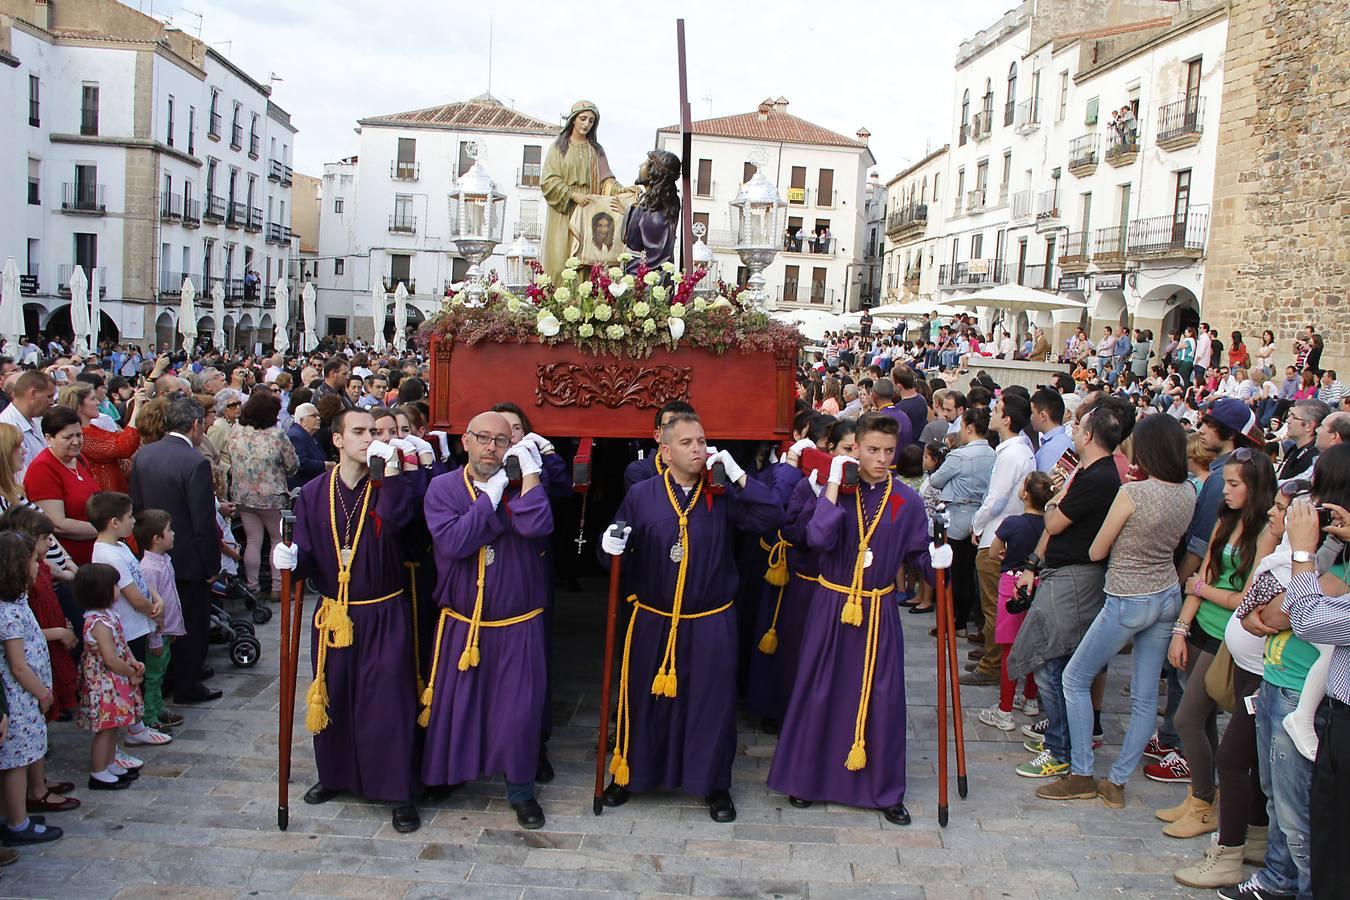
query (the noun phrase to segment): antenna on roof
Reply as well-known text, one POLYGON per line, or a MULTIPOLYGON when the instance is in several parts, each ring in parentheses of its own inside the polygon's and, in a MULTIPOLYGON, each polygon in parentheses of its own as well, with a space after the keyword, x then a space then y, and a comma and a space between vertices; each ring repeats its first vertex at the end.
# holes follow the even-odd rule
POLYGON ((202 29, 204 17, 202 13, 196 11, 185 7, 180 7, 179 11, 188 15, 197 17, 197 24, 196 35, 199 40, 201 39, 202 29))
POLYGON ((707 114, 710 119, 713 113, 713 96, 709 93, 699 98, 701 101, 706 102, 708 110, 707 114))
POLYGON ((489 20, 489 37, 488 60, 487 85, 487 93, 491 96, 492 86, 493 52, 493 45, 494 17, 490 15, 489 20))

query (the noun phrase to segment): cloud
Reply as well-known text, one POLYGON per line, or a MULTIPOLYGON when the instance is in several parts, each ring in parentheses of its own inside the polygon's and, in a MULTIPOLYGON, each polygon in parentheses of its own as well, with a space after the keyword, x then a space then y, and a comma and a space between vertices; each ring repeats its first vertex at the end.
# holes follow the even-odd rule
MULTIPOLYGON (((276 72, 274 100, 289 112, 300 131, 295 151, 296 168, 317 175, 324 163, 357 152, 360 138, 353 131, 357 119, 473 97, 488 88, 488 33, 493 29, 491 91, 499 98, 538 118, 556 122, 578 97, 594 101, 602 111, 601 136, 620 180, 630 181, 657 128, 679 121, 674 15, 686 17, 690 101, 694 119, 748 112, 764 97, 787 96, 792 113, 849 136, 866 125, 882 177, 891 175, 949 139, 954 113, 953 62, 958 42, 996 20, 1014 0, 950 0, 944 3, 898 3, 692 0, 675 7, 651 8, 606 0, 576 4, 523 0, 495 5, 490 26, 488 9, 442 0, 331 0, 326 4, 291 0, 195 0, 190 8, 203 14, 202 37, 262 82, 276 72)), ((174 16, 177 25, 195 34, 196 18, 160 1, 153 12, 174 16)))

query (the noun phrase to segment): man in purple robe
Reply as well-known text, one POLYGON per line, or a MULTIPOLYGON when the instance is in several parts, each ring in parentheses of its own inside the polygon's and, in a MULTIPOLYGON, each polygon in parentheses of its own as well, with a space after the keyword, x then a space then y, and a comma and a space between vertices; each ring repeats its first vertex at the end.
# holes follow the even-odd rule
POLYGON ((662 428, 671 417, 678 413, 695 414, 694 408, 687 402, 680 400, 672 400, 663 405, 658 411, 655 417, 653 439, 659 445, 646 456, 629 463, 624 472, 625 493, 639 482, 664 474, 665 464, 660 458, 660 445, 662 428))
POLYGON ((661 453, 668 466, 663 476, 635 484, 624 500, 615 519, 628 525, 619 537, 608 530, 601 546, 604 554, 626 557, 623 572, 624 591, 633 606, 621 663, 615 752, 610 769, 615 778, 604 793, 604 804, 613 807, 626 803, 631 791, 676 790, 705 798, 713 821, 731 822, 737 814, 729 791, 736 744, 737 623, 733 605, 738 581, 734 558, 733 528, 762 534, 777 527, 783 514, 767 485, 750 479, 726 450, 709 454, 703 427, 695 415, 674 414, 662 430, 661 453), (729 485, 720 494, 705 475, 719 462, 724 466, 729 485))
POLYGON ((307 695, 306 725, 312 732, 319 780, 304 796, 306 804, 322 804, 344 792, 395 804, 392 827, 405 834, 421 827, 413 799, 419 786, 414 768, 415 677, 400 535, 413 516, 414 475, 400 472, 398 449, 373 439, 373 419, 367 410, 347 409, 332 422, 332 439, 340 460, 328 475, 305 484, 295 505, 295 543, 274 546, 272 564, 314 584, 320 593, 310 643, 315 676, 307 695), (378 459, 385 476, 377 482, 370 477, 370 461, 378 459))
POLYGON ((427 728, 421 778, 426 784, 451 786, 483 776, 504 774, 509 801, 522 828, 539 829, 546 821, 534 794, 547 682, 545 609, 552 597, 545 557, 554 523, 548 497, 541 483, 541 465, 532 442, 511 443, 511 425, 503 414, 486 411, 469 422, 463 441, 470 460, 463 469, 434 478, 425 497, 425 514, 440 577, 436 597, 440 612, 429 684, 422 697, 422 724, 427 728), (519 461, 522 476, 519 488, 510 485, 503 465, 508 457, 519 461))
POLYGON ((807 544, 816 555, 820 572, 807 613, 797 674, 768 779, 769 787, 787 794, 792 805, 803 808, 818 800, 879 809, 893 824, 908 825, 911 819, 905 807, 905 704, 902 633, 898 607, 892 594, 901 582, 903 566, 920 571, 931 581, 926 517, 920 497, 888 472, 899 426, 895 419, 873 412, 859 418, 856 433, 860 479, 854 494, 840 491, 846 457, 835 456, 825 490, 817 500, 807 531, 807 544))

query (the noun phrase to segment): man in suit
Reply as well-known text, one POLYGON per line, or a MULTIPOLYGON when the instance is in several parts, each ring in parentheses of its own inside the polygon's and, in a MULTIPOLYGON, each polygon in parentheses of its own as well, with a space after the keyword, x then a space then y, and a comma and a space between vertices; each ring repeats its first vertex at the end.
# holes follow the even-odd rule
POLYGON ((197 401, 183 396, 171 402, 165 412, 165 438, 141 448, 134 457, 130 481, 134 509, 159 508, 169 513, 176 536, 171 555, 187 635, 177 640, 165 682, 178 704, 199 703, 220 699, 221 691, 208 688, 202 682, 213 674, 204 664, 209 643, 210 613, 209 580, 220 571, 220 538, 215 519, 216 508, 210 461, 196 448, 204 438, 204 409, 197 401))

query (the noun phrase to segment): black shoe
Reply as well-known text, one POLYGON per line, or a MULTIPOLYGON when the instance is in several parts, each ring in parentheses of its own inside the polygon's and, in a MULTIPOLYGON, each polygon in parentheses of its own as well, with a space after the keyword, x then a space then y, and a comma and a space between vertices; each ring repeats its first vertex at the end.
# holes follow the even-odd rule
POLYGON ((538 783, 549 783, 553 781, 555 777, 555 771, 549 759, 546 745, 541 745, 539 755, 535 780, 538 783))
POLYGON ((430 805, 440 803, 448 799, 459 785, 435 785, 433 786, 427 786, 423 791, 420 799, 422 803, 430 805))
POLYGON ((312 805, 317 805, 325 803, 335 798, 343 792, 326 788, 320 783, 316 783, 305 794, 303 798, 305 803, 312 805))
POLYGON ((136 781, 140 776, 140 769, 127 768, 124 773, 118 776, 120 781, 131 782, 136 781))
POLYGON ((30 821, 27 827, 20 831, 15 831, 6 826, 2 829, 4 846, 9 847, 50 842, 57 840, 62 836, 64 830, 55 826, 50 826, 33 821, 30 816, 30 821))
POLYGON ((95 778, 91 775, 88 781, 88 789, 94 791, 110 791, 123 790, 129 788, 131 783, 130 780, 125 780, 121 778, 114 782, 105 782, 95 778))
POLYGON ((532 798, 519 804, 512 804, 519 826, 524 829, 533 830, 541 828, 545 823, 545 817, 539 804, 536 799, 532 798))
POLYGON ((207 666, 202 668, 202 669, 198 676, 198 680, 203 682, 209 680, 214 677, 215 673, 213 667, 207 666))
POLYGON ((935 605, 930 605, 926 607, 915 606, 909 607, 908 614, 926 614, 935 612, 935 605))
POLYGON ((1226 900, 1295 900, 1296 895, 1290 894, 1279 894, 1260 887, 1254 875, 1238 885, 1220 888, 1217 895, 1226 900))
POLYGON ((612 808, 619 807, 627 803, 630 798, 631 794, 626 788, 615 783, 612 783, 603 790, 602 801, 604 806, 612 808))
POLYGON ((883 814, 887 821, 895 825, 906 826, 910 825, 912 820, 910 814, 902 802, 882 810, 883 814))
POLYGON ((402 833, 411 833, 417 831, 421 824, 420 816, 415 804, 409 803, 394 807, 392 815, 392 825, 395 831, 402 833))
POLYGON ((736 810, 730 794, 728 790, 716 790, 705 799, 708 806, 710 816, 713 821, 720 823, 730 823, 736 819, 736 810))
POLYGON ((219 699, 223 696, 223 692, 217 689, 210 689, 200 683, 193 687, 177 693, 174 700, 177 705, 187 705, 214 701, 219 699))
POLYGON ((794 807, 803 809, 811 807, 813 805, 813 801, 801 799, 793 796, 788 796, 789 803, 794 807))

